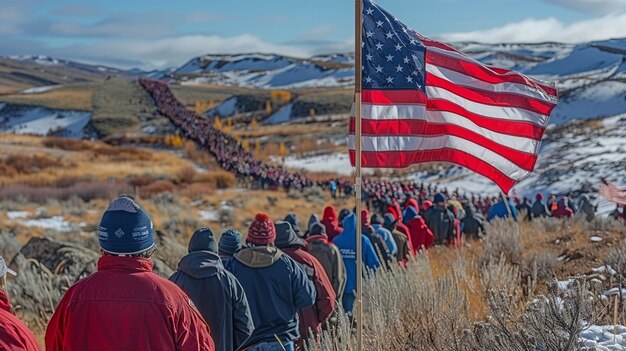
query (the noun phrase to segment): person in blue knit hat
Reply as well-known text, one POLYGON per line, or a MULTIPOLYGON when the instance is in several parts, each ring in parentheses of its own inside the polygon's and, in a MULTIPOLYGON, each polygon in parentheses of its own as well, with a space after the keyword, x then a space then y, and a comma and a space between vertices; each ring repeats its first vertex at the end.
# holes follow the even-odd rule
POLYGON ((219 240, 219 246, 218 253, 224 265, 232 258, 232 256, 242 248, 242 234, 235 229, 231 228, 223 232, 219 240))
POLYGON ((191 351, 216 350, 208 326, 187 296, 177 285, 153 273, 152 256, 156 249, 153 224, 149 215, 129 196, 121 196, 112 202, 102 216, 98 233, 102 254, 98 262, 98 271, 79 281, 66 292, 50 321, 46 333, 45 342, 47 351, 146 350, 158 351, 180 350, 191 351))

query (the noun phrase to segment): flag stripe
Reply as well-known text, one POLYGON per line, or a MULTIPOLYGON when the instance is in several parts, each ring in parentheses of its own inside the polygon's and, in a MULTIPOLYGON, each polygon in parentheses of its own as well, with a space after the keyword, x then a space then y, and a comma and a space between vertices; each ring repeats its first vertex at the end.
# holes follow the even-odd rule
POLYGON ((439 87, 427 86, 426 91, 429 98, 429 102, 438 99, 449 101, 470 112, 487 117, 503 119, 511 121, 523 121, 532 123, 537 125, 543 127, 547 124, 548 116, 538 113, 514 107, 494 106, 476 102, 439 87))
POLYGON ((425 94, 418 90, 375 90, 371 89, 365 90, 362 91, 362 102, 365 103, 388 104, 425 104, 428 100, 425 94))
POLYGON ((544 115, 548 115, 554 106, 553 104, 547 104, 538 100, 525 97, 514 94, 499 93, 495 93, 484 91, 477 91, 471 88, 453 84, 446 80, 433 75, 427 75, 426 81, 429 87, 438 87, 477 103, 499 107, 512 107, 522 109, 544 115))
MULTIPOLYGON (((479 158, 499 169, 513 179, 522 179, 528 175, 530 170, 524 169, 501 155, 494 152, 482 146, 465 139, 449 135, 423 137, 417 136, 362 136, 362 151, 372 151, 387 152, 391 151, 410 152, 417 152, 426 150, 447 149, 452 149, 461 151, 479 158)), ((349 149, 354 149, 354 145, 355 135, 348 135, 348 141, 349 149)))
MULTIPOLYGON (((532 170, 538 158, 533 153, 537 144, 529 140, 527 145, 521 145, 523 148, 518 149, 495 141, 485 136, 453 124, 435 124, 417 120, 413 120, 375 121, 366 119, 362 121, 362 134, 365 136, 379 136, 383 135, 406 136, 425 136, 423 137, 449 135, 465 139, 480 145, 500 155, 506 155, 511 158, 516 165, 527 170, 532 170)), ((353 135, 355 131, 354 124, 354 118, 351 118, 349 132, 353 135)))
POLYGON ((599 193, 608 200, 619 204, 626 205, 626 189, 621 189, 611 183, 604 183, 604 180, 600 185, 599 189, 599 193))
POLYGON ((428 101, 427 108, 430 113, 437 112, 444 113, 452 113, 464 117, 483 128, 491 130, 499 133, 534 139, 535 140, 541 140, 544 130, 541 126, 535 124, 530 121, 519 121, 509 120, 502 118, 485 116, 471 112, 449 101, 441 100, 432 100, 428 101))
MULTIPOLYGON (((462 151, 451 149, 435 149, 416 152, 390 152, 366 151, 362 152, 362 163, 364 167, 377 167, 382 164, 387 165, 393 168, 404 168, 413 164, 431 162, 450 162, 465 167, 494 181, 507 193, 513 186, 516 182, 503 173, 480 158, 462 151)), ((350 150, 349 153, 352 165, 354 164, 355 156, 354 150, 350 150)))
MULTIPOLYGON (((497 130, 485 128, 475 123, 470 119, 463 115, 445 111, 427 110, 423 105, 381 105, 363 104, 361 108, 362 120, 370 123, 383 122, 391 122, 400 120, 423 121, 427 121, 434 124, 452 124, 486 136, 497 142, 517 149, 532 150, 531 152, 535 152, 540 140, 530 137, 519 136, 506 133, 501 133, 497 130), (526 148, 525 145, 532 144, 532 148, 526 148)), ((492 126, 500 123, 504 130, 511 123, 502 123, 498 121, 494 122, 490 121, 492 126)), ((398 130, 398 134, 405 134, 411 132, 404 130, 398 130)), ((352 107, 352 117, 355 117, 354 104, 352 107)))
POLYGON ((504 74, 496 72, 493 67, 484 66, 457 52, 443 52, 440 50, 432 49, 426 52, 426 63, 441 67, 471 76, 489 83, 496 84, 509 82, 523 84, 544 91, 555 98, 557 97, 557 93, 556 89, 537 82, 524 75, 512 73, 512 71, 508 71, 504 74))
POLYGON ((523 84, 511 82, 493 83, 489 83, 471 76, 456 71, 430 64, 426 64, 426 71, 430 74, 446 80, 454 84, 476 89, 482 91, 487 91, 495 93, 502 92, 519 95, 531 98, 542 100, 548 103, 555 103, 554 97, 541 90, 537 90, 536 88, 523 84))

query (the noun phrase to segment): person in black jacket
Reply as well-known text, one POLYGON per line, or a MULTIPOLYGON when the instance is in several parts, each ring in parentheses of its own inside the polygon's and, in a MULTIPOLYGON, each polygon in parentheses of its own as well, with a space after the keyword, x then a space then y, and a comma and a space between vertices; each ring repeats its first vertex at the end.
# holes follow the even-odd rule
POLYGON ((462 231, 465 235, 470 236, 477 238, 482 237, 486 235, 486 231, 484 225, 484 219, 480 215, 475 212, 472 204, 464 201, 462 205, 465 212, 465 217, 461 219, 461 223, 462 231))
POLYGON ((227 351, 238 350, 250 336, 254 329, 253 321, 247 298, 243 288, 236 278, 224 268, 218 252, 218 246, 213 233, 209 228, 199 228, 191 237, 188 249, 190 253, 181 259, 177 271, 169 279, 179 286, 189 296, 211 328, 211 332, 217 351, 227 351))
POLYGON ((454 228, 454 215, 446 208, 445 201, 445 194, 439 193, 434 196, 433 205, 425 211, 423 216, 426 223, 433 233, 435 237, 436 244, 444 244, 454 239, 455 235, 454 228))

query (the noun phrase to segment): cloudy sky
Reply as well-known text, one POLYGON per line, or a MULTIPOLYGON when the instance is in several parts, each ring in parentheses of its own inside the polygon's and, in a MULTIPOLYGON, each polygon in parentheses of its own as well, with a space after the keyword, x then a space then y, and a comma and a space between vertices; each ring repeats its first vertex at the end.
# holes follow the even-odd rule
MULTIPOLYGON (((191 57, 207 53, 271 52, 302 57, 323 53, 353 51, 353 0, 181 0, 177 1, 165 0, 0 0, 0 55, 44 54, 64 58, 125 68, 140 67, 145 69, 162 68, 182 64, 191 57)), ((539 42, 544 41, 577 42, 626 36, 626 0, 378 0, 379 4, 418 32, 443 41, 470 40, 484 42, 539 42)))

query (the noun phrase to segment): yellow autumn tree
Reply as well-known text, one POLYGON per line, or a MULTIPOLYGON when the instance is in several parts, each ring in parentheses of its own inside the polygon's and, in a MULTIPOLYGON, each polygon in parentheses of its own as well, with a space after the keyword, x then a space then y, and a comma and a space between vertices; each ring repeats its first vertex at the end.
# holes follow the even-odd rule
POLYGON ((255 156, 258 160, 260 158, 261 152, 260 140, 258 139, 256 139, 255 144, 255 156))
POLYGON ((248 140, 246 139, 244 139, 242 143, 242 148, 247 152, 251 151, 250 150, 250 144, 248 140))
POLYGON ((256 130, 258 127, 258 123, 256 119, 257 118, 253 118, 251 122, 249 127, 251 128, 249 129, 256 130))
POLYGON ((224 127, 223 126, 221 119, 219 117, 215 117, 214 120, 214 128, 218 130, 220 130, 224 127))
POLYGON ((289 152, 284 142, 281 142, 279 146, 278 154, 283 157, 288 156, 289 152))

